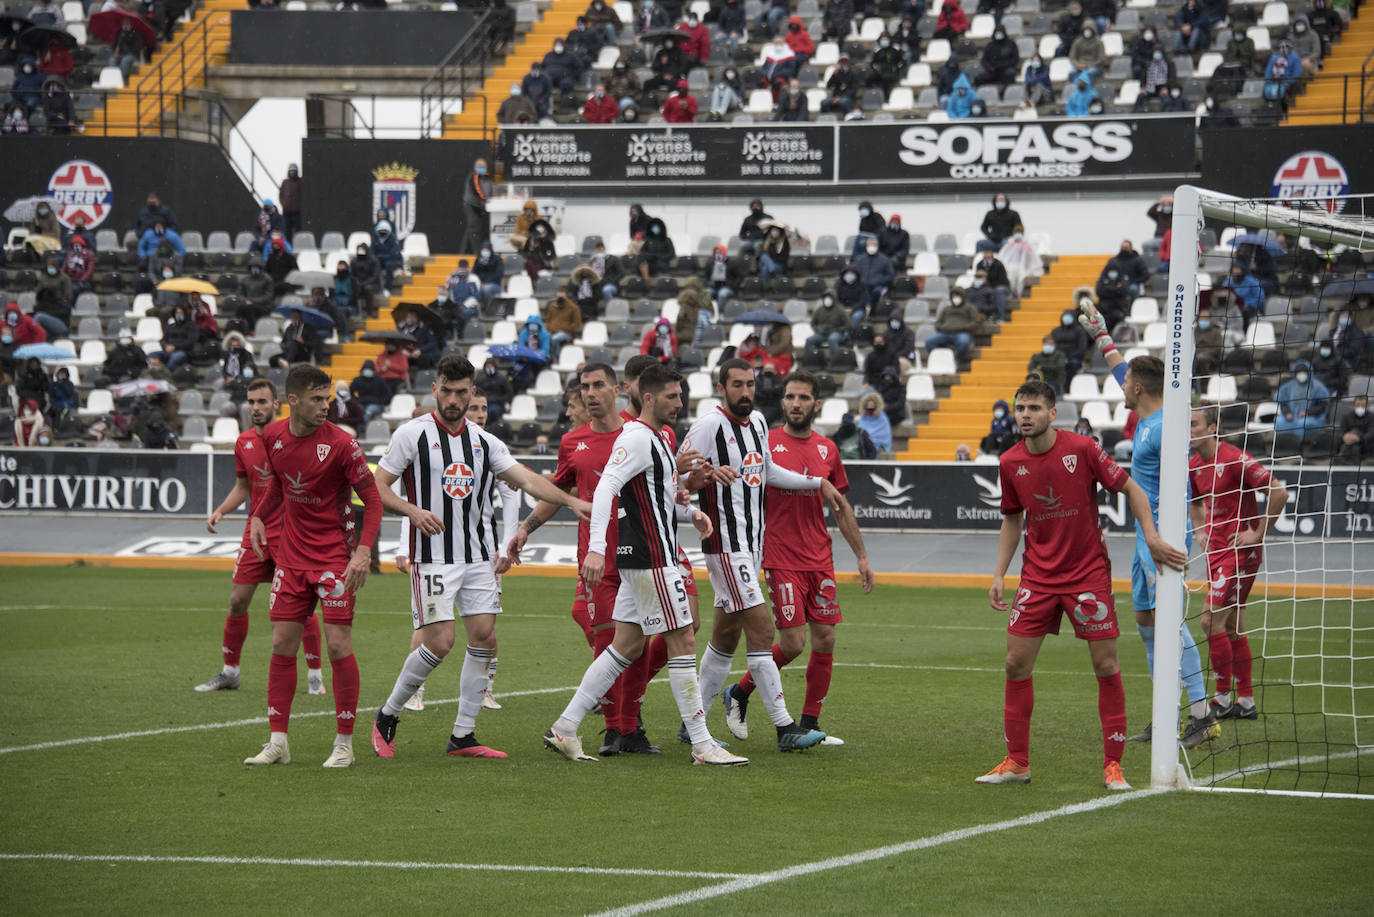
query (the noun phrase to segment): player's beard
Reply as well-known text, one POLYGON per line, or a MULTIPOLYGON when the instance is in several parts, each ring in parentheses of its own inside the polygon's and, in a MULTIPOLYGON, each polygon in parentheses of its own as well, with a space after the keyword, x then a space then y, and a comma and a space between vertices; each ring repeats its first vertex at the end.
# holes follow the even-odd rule
POLYGON ((455 426, 463 420, 466 414, 466 409, 456 404, 440 408, 440 416, 445 422, 451 426, 455 426))
POLYGON ((747 396, 742 396, 736 401, 732 401, 726 398, 726 407, 730 414, 737 418, 743 419, 749 417, 753 409, 753 399, 747 396))
POLYGON ((785 413, 785 431, 798 439, 809 433, 816 413, 814 406, 810 412, 802 412, 800 420, 795 420, 791 411, 785 413))

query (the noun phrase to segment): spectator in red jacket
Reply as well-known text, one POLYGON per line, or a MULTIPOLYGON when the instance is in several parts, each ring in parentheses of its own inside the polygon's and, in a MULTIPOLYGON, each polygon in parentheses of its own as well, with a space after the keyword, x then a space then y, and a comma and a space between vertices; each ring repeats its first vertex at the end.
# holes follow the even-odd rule
POLYGON ((701 23, 696 13, 689 13, 685 20, 677 25, 677 29, 685 33, 689 37, 678 45, 683 54, 698 61, 704 66, 710 58, 711 48, 711 37, 709 29, 701 23))
POLYGON ((3 325, 0 325, 0 342, 7 346, 19 347, 28 344, 47 342, 47 332, 31 316, 23 314, 17 302, 9 302, 5 309, 3 325))
POLYGON ((662 116, 670 123, 693 123, 698 110, 698 104, 694 97, 689 93, 687 80, 679 80, 677 84, 677 91, 666 100, 662 109, 662 116))
POLYGON ((787 31, 785 38, 786 43, 793 51, 797 59, 798 68, 807 61, 815 52, 815 44, 799 16, 792 16, 789 20, 787 31))
POLYGON ((620 114, 619 104, 606 93, 604 84, 597 83, 593 93, 587 99, 582 109, 582 116, 588 124, 610 124, 617 120, 620 114))
POLYGON ((74 292, 78 293, 90 290, 96 264, 96 254, 88 248, 85 239, 80 235, 73 235, 70 246, 63 262, 62 271, 70 278, 74 292))
POLYGON ((640 353, 654 357, 661 363, 669 363, 675 358, 678 347, 678 339, 673 329, 672 323, 665 317, 660 317, 652 328, 644 334, 641 344, 640 353))
POLYGON ((956 0, 945 0, 937 17, 936 28, 932 38, 944 38, 952 43, 958 40, 969 27, 968 18, 956 0))

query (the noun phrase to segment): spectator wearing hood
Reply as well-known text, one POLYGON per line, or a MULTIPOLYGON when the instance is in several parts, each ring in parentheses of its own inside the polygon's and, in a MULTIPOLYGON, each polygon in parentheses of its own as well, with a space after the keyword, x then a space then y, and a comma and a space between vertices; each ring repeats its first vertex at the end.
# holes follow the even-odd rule
POLYGON ((23 399, 19 416, 15 419, 13 429, 13 445, 20 448, 39 448, 51 445, 52 437, 51 429, 43 414, 40 404, 35 399, 23 399))
POLYGON ((1281 100, 1291 95, 1303 75, 1303 62, 1289 41, 1281 39, 1265 66, 1263 93, 1265 98, 1271 100, 1281 100))
POLYGON ((964 75, 957 54, 952 54, 934 74, 934 80, 937 92, 938 104, 942 107, 946 105, 950 97, 954 92, 956 83, 960 77, 964 75))
POLYGON ((823 344, 828 345, 828 357, 830 362, 835 362, 838 358, 840 347, 849 342, 851 325, 849 314, 832 293, 827 292, 822 295, 820 303, 811 315, 812 334, 804 343, 807 350, 817 349, 823 344))
POLYGON ((1065 355, 1059 352, 1052 333, 1044 336, 1041 351, 1033 355, 1028 362, 1027 372, 1036 374, 1058 393, 1063 394, 1067 383, 1067 361, 1065 355))
POLYGON ((1081 369, 1090 342, 1085 331, 1077 321, 1075 311, 1070 308, 1061 314, 1059 325, 1052 331, 1050 336, 1058 353, 1062 354, 1065 360, 1064 377, 1066 385, 1081 369))
POLYGON ((885 225, 884 217, 875 210, 871 202, 863 199, 858 206, 859 217, 860 217, 855 240, 851 253, 851 261, 865 250, 867 240, 871 238, 876 240, 885 225))
POLYGON ((858 74, 851 67, 849 57, 841 55, 825 85, 826 97, 820 102, 819 109, 821 113, 838 112, 845 115, 853 109, 861 88, 858 74))
POLYGON ((21 60, 11 88, 10 101, 24 105, 29 112, 36 110, 41 103, 41 91, 45 76, 38 68, 38 64, 34 57, 26 55, 21 60))
POLYGON ((762 249, 762 244, 767 227, 774 219, 771 214, 765 213, 763 203, 760 199, 756 198, 749 202, 749 213, 742 221, 738 234, 741 241, 741 253, 756 253, 762 249))
POLYGON ((1313 374, 1331 393, 1333 400, 1339 400, 1347 390, 1349 370, 1340 355, 1336 353, 1332 340, 1319 340, 1316 353, 1311 360, 1313 374))
POLYGON ((1100 97, 1092 85, 1092 81, 1088 75, 1080 75, 1076 81, 1076 87, 1066 103, 1065 108, 1065 116, 1079 118, 1088 117, 1094 113, 1094 103, 1100 103, 1100 97))
POLYGON ((1312 5, 1306 14, 1314 31, 1318 34, 1324 45, 1329 52, 1331 42, 1338 38, 1345 26, 1345 21, 1328 0, 1313 0, 1312 5))
POLYGON ((247 341, 243 334, 237 331, 232 331, 225 335, 222 343, 224 356, 221 366, 221 379, 216 382, 216 388, 253 378, 257 373, 256 363, 248 348, 247 341))
POLYGON ((46 258, 43 269, 39 274, 33 318, 44 327, 50 341, 70 336, 70 315, 74 296, 72 283, 69 277, 61 271, 62 260, 59 254, 55 252, 46 258))
POLYGON ((822 39, 839 42, 843 42, 851 30, 856 13, 854 0, 830 0, 822 6, 822 39))
POLYGON ((1097 307, 1104 317, 1109 328, 1113 328, 1127 316, 1131 302, 1130 283, 1118 265, 1109 260, 1099 275, 1094 291, 1097 297, 1097 307))
POLYGON ((1276 434, 1292 433, 1300 440, 1327 424, 1327 414, 1331 398, 1331 394, 1327 387, 1314 377, 1310 362, 1300 359, 1293 366, 1293 377, 1281 384, 1274 397, 1278 410, 1274 420, 1274 430, 1276 434))
POLYGON ((538 367, 550 364, 552 356, 552 338, 539 315, 529 315, 519 333, 517 341, 518 346, 525 347, 538 352, 543 359, 537 362, 524 357, 518 357, 515 362, 513 384, 516 391, 521 392, 528 388, 538 367))
POLYGON ((1146 110, 1151 99, 1163 100, 1169 93, 1170 86, 1176 83, 1176 72, 1173 62, 1161 47, 1156 47, 1151 53, 1140 79, 1140 93, 1136 101, 1134 110, 1140 112, 1146 110))
POLYGON ((153 226, 144 232, 138 244, 137 251, 140 260, 146 263, 156 251, 159 243, 164 240, 170 243, 174 251, 180 255, 185 256, 185 247, 178 233, 160 222, 155 222, 153 226))
POLYGON ((16 302, 9 302, 5 308, 3 326, 0 326, 0 341, 6 348, 15 348, 29 344, 42 343, 48 341, 48 332, 34 318, 24 314, 16 302))
POLYGON ((298 165, 294 163, 288 165, 287 175, 279 185, 280 210, 283 223, 283 231, 288 241, 294 241, 294 237, 302 225, 301 211, 303 194, 303 188, 298 165))
POLYGON ((75 233, 72 237, 61 267, 63 274, 69 278, 73 291, 77 293, 85 292, 91 290, 96 264, 96 253, 90 248, 84 236, 75 233))
POLYGON ((640 354, 651 356, 664 364, 669 364, 675 359, 678 349, 678 339, 669 320, 664 317, 660 317, 641 339, 640 354))
POLYGON ((655 218, 650 217, 639 203, 632 203, 629 207, 628 235, 631 240, 641 236, 647 239, 650 224, 655 218))
POLYGON ((725 2, 714 9, 716 18, 713 41, 724 44, 727 50, 729 59, 733 59, 740 45, 748 43, 748 30, 747 19, 740 0, 725 0, 725 2))
POLYGON ((862 366, 863 380, 866 387, 876 390, 884 373, 890 371, 900 371, 900 361, 897 353, 889 344, 885 327, 875 330, 871 351, 865 356, 862 366))
POLYGON ((963 288, 955 287, 951 292, 950 302, 939 310, 935 321, 936 333, 926 340, 927 353, 936 348, 952 347, 959 362, 964 360, 973 341, 973 335, 982 329, 983 317, 973 305, 967 301, 963 288))
POLYGON ((878 457, 878 449, 866 431, 858 426, 853 413, 845 412, 842 416, 840 424, 831 438, 839 450, 841 457, 848 460, 872 460, 878 457))
POLYGON ((262 260, 253 254, 248 265, 248 275, 240 282, 240 292, 244 300, 244 305, 240 308, 239 315, 250 328, 256 325, 257 320, 272 313, 275 290, 274 284, 264 271, 262 260))
POLYGON ((481 388, 488 397, 489 422, 496 423, 509 406, 515 393, 511 380, 500 368, 495 359, 489 357, 476 375, 476 387, 481 388))
POLYGON ((798 69, 808 61, 815 53, 816 47, 800 16, 791 16, 788 23, 785 41, 794 53, 798 69))
POLYGON ((179 440, 174 430, 166 423, 163 413, 158 410, 151 410, 148 414, 143 428, 139 436, 142 447, 146 449, 167 450, 174 450, 178 448, 179 440))
POLYGON ((120 334, 115 345, 108 353, 101 371, 101 384, 109 385, 138 378, 142 374, 148 363, 147 356, 142 348, 137 346, 132 335, 126 331, 120 334))
POLYGON ((363 406, 352 396, 349 384, 341 380, 335 383, 335 397, 329 404, 326 420, 337 425, 342 424, 350 428, 356 437, 362 433, 367 419, 363 406))
POLYGON ((1088 21, 1081 4, 1078 0, 1070 0, 1065 13, 1056 21, 1055 30, 1060 40, 1059 45, 1055 53, 1054 57, 1065 57, 1069 55, 1071 46, 1080 35, 1084 22, 1088 21))
POLYGON ((336 263, 336 270, 331 283, 330 298, 332 304, 336 310, 350 318, 357 310, 357 298, 351 273, 347 261, 341 260, 336 263))
POLYGON ((281 233, 274 231, 268 238, 266 243, 265 264, 265 270, 267 274, 273 281, 277 290, 285 289, 285 277, 298 269, 294 254, 289 244, 281 233))
POLYGON ((1349 308, 1337 312, 1332 316, 1329 338, 1337 354, 1352 372, 1357 368, 1368 345, 1369 338, 1355 319, 1349 308))
POLYGON ((903 51, 908 65, 920 61, 922 40, 916 23, 917 15, 910 9, 908 3, 908 9, 904 10, 900 22, 890 29, 890 34, 895 46, 903 51))
POLYGON ((285 227, 285 222, 274 201, 269 198, 264 198, 259 211, 256 216, 252 230, 255 248, 261 249, 265 255, 268 248, 268 241, 274 233, 282 233, 285 227))
POLYGON ((167 368, 170 372, 174 372, 182 365, 188 361, 199 340, 199 330, 185 306, 177 306, 170 320, 165 324, 163 337, 161 342, 167 368))
POLYGON ((881 395, 875 391, 864 394, 860 399, 860 412, 857 422, 858 427, 866 433, 876 448, 881 452, 891 452, 893 447, 891 422, 885 411, 886 406, 881 395))
POLYGON ((563 292, 577 307, 582 321, 593 321, 599 316, 601 299, 601 275, 590 265, 584 264, 574 269, 563 292))
POLYGON ((1084 23, 1072 44, 1068 56, 1073 70, 1070 77, 1070 82, 1076 82, 1079 77, 1086 74, 1091 82, 1100 77, 1106 61, 1105 47, 1094 24, 1089 21, 1084 23))
POLYGON ((361 406, 364 414, 364 423, 373 419, 382 413, 389 405, 392 393, 389 384, 377 375, 376 361, 368 359, 363 363, 359 375, 355 377, 349 385, 349 389, 354 401, 361 406))
POLYGON ((495 255, 492 243, 488 240, 482 240, 473 264, 472 271, 481 285, 482 289, 481 300, 488 303, 501 294, 504 275, 504 265, 500 257, 495 255))
POLYGON ((375 316, 378 312, 377 298, 383 290, 383 272, 381 264, 376 257, 372 255, 369 244, 359 243, 354 257, 350 262, 349 267, 353 282, 355 294, 363 304, 368 313, 375 316))
POLYGON ((1354 398, 1353 403, 1340 411, 1336 426, 1336 446, 1339 462, 1346 464, 1359 465, 1374 457, 1374 416, 1369 413, 1367 396, 1359 395, 1354 398))
POLYGON ((1011 235, 997 252, 997 259, 1005 270, 1010 295, 1019 297, 1027 282, 1042 275, 1044 270, 1043 264, 1032 246, 1025 240, 1023 228, 1019 224, 1014 227, 1011 235))
POLYGON ((80 399, 68 368, 64 366, 56 369, 49 393, 50 406, 54 424, 60 428, 66 420, 75 418, 80 405, 80 399))
POLYGON ((998 400, 994 404, 989 432, 980 442, 979 451, 985 455, 999 455, 1014 445, 1018 438, 1008 403, 1004 400, 998 400))
POLYGON ((617 43, 621 20, 614 10, 603 0, 593 0, 583 15, 589 28, 596 31, 601 35, 604 45, 613 45, 617 43))
POLYGON ((718 308, 723 309, 726 302, 740 287, 743 277, 737 261, 732 261, 728 256, 726 246, 722 243, 715 246, 702 276, 708 290, 715 300, 718 308))
POLYGON ((851 336, 856 332, 863 322, 868 306, 868 294, 855 264, 851 262, 844 265, 836 284, 834 294, 838 304, 845 310, 849 317, 851 336))
POLYGON ((1129 239, 1123 239, 1120 245, 1118 253, 1111 258, 1108 263, 1115 264, 1128 281, 1128 290, 1132 297, 1138 296, 1142 287, 1148 283, 1150 275, 1149 267, 1139 253, 1134 250, 1133 242, 1129 239))
POLYGON ((665 223, 660 219, 655 218, 650 221, 640 252, 640 273, 646 280, 669 270, 676 255, 675 246, 668 234, 665 223))
POLYGON ((20 403, 31 399, 36 403, 40 411, 48 413, 50 404, 51 381, 37 358, 29 357, 16 371, 13 382, 15 395, 20 403))
POLYGON ((900 273, 905 272, 909 255, 910 241, 910 234, 902 228, 901 216, 895 213, 890 216, 886 225, 877 235, 880 252, 891 260, 895 272, 900 273))
POLYGON ((904 374, 913 369, 916 359, 916 344, 914 331, 908 327, 899 313, 894 310, 889 316, 883 332, 890 348, 897 358, 899 373, 904 374))
POLYGON ((1006 239, 1011 236, 1017 226, 1024 225, 1019 213, 1010 207, 1009 199, 1006 194, 999 192, 992 197, 990 210, 986 212, 979 229, 984 237, 974 245, 977 253, 989 249, 995 251, 1001 248, 1006 239))
POLYGON ((0 134, 9 134, 26 135, 31 131, 30 120, 31 113, 23 103, 10 100, 8 104, 4 119, 0 124, 0 134))
POLYGON ((1241 308, 1246 329, 1259 315, 1263 309, 1266 296, 1260 282, 1249 273, 1243 263, 1233 263, 1227 277, 1222 286, 1233 291, 1241 308))
POLYGON ((389 290, 395 287, 394 280, 395 274, 403 270, 404 264, 401 243, 395 232, 390 220, 382 219, 375 224, 372 230, 372 253, 382 265, 385 287, 389 290))
POLYGON ((642 91, 642 87, 638 76, 629 67, 625 59, 621 57, 613 67, 611 75, 606 85, 608 93, 616 100, 622 113, 626 108, 636 105, 642 91))
POLYGON ((551 359, 556 360, 563 344, 574 340, 581 334, 583 327, 583 314, 577 303, 565 292, 561 292, 545 306, 544 321, 551 340, 550 353, 551 359))
POLYGON ((893 429, 900 426, 907 416, 907 410, 905 396, 905 388, 902 384, 900 374, 896 368, 890 368, 881 374, 875 391, 883 400, 882 410, 893 429))
POLYGON ((906 57, 902 50, 896 47, 889 36, 885 32, 879 38, 870 62, 866 85, 881 87, 885 99, 906 73, 907 65, 906 57))
POLYGON ((977 85, 999 84, 1004 88, 1015 81, 1019 59, 1019 55, 1016 45, 1008 36, 1004 28, 999 25, 995 28, 992 39, 984 46, 979 71, 975 79, 977 85))
POLYGON ((541 271, 552 271, 556 265, 558 260, 551 228, 547 221, 539 220, 531 229, 521 250, 524 260, 525 270, 532 284, 537 283, 541 271))
POLYGON ((1208 11, 1196 0, 1185 0, 1176 13, 1175 22, 1178 33, 1175 51, 1184 52, 1195 55, 1207 49, 1211 41, 1208 11))
POLYGON ((671 27, 671 18, 661 5, 654 0, 640 0, 633 23, 636 39, 640 39, 648 31, 671 27))
POLYGON ((541 61, 535 61, 531 63, 529 72, 523 77, 521 84, 522 95, 533 105, 539 118, 545 118, 550 116, 554 87, 550 77, 544 71, 541 61))
MULTIPOLYGON (((794 363, 793 344, 790 325, 775 323, 768 330, 763 361, 764 370, 776 373, 779 379, 790 373, 794 363)), ((779 390, 779 400, 782 395, 779 390)))
POLYGON ((852 259, 851 263, 857 272, 866 292, 869 309, 875 307, 891 285, 895 277, 895 271, 891 259, 881 253, 876 235, 865 240, 863 250, 852 259))
POLYGON ((698 103, 690 92, 687 81, 683 79, 677 81, 675 92, 668 97, 663 104, 661 112, 665 120, 670 123, 689 124, 694 122, 698 111, 698 103))
POLYGON ((948 40, 951 45, 955 44, 968 29, 970 24, 968 19, 957 0, 944 0, 937 17, 935 30, 932 37, 938 39, 942 38, 948 40))
POLYGON ((761 334, 756 330, 751 330, 737 348, 736 357, 748 363, 757 371, 761 369, 767 353, 762 344, 761 334))
POLYGON ((1025 86, 1026 98, 1035 106, 1052 102, 1055 97, 1055 92, 1049 71, 1049 67, 1038 53, 1032 56, 1025 69, 1023 77, 1025 86))

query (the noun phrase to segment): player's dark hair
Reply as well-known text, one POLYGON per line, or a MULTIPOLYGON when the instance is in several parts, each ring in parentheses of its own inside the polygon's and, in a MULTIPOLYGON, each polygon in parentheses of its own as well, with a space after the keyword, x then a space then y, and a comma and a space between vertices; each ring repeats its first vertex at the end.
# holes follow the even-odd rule
POLYGON ((1204 404, 1202 405, 1195 405, 1191 410, 1202 414, 1204 426, 1216 428, 1219 427, 1219 405, 1213 404, 1204 404))
POLYGON ((1133 358, 1128 365, 1133 381, 1141 384, 1146 395, 1156 398, 1161 398, 1163 394, 1164 366, 1163 361, 1158 357, 1151 355, 1141 355, 1133 358))
POLYGON ((644 370, 651 366, 659 365, 657 358, 643 354, 637 354, 627 361, 624 371, 624 379, 627 383, 633 382, 641 376, 644 370))
POLYGON ((579 376, 579 385, 581 376, 591 372, 603 372, 606 376, 608 381, 612 386, 616 385, 618 381, 616 371, 610 364, 602 362, 592 362, 584 365, 580 371, 579 376))
POLYGON ((449 354, 442 357, 438 362, 436 369, 436 377, 451 382, 474 379, 475 369, 472 363, 465 357, 454 354, 449 354))
POLYGON ((270 379, 259 377, 250 382, 247 386, 246 391, 250 393, 255 390, 265 388, 269 389, 273 401, 277 399, 277 390, 275 385, 270 379))
POLYGON ((1024 397, 1039 398, 1045 402, 1047 408, 1053 408, 1056 404, 1056 395, 1052 386, 1041 380, 1035 379, 1026 381, 1016 390, 1013 403, 1020 401, 1024 397))
POLYGON ((799 370, 788 374, 783 380, 783 387, 785 391, 787 385, 791 383, 797 383, 807 385, 811 388, 813 398, 820 399, 820 384, 818 378, 812 373, 803 370, 799 370))
POLYGON ((737 357, 732 357, 719 362, 717 369, 717 379, 723 386, 731 370, 742 370, 748 373, 752 377, 754 373, 753 367, 746 361, 737 357))
POLYGON ((471 398, 475 399, 480 398, 484 400, 489 399, 485 389, 479 386, 474 386, 471 390, 471 398))
POLYGON ((663 392, 667 385, 674 382, 683 382, 683 375, 655 361, 654 364, 644 369, 639 376, 639 390, 642 397, 649 394, 657 395, 663 392))
POLYGON ((317 367, 309 364, 297 364, 289 369, 285 381, 285 389, 287 394, 301 396, 314 389, 331 387, 331 379, 329 375, 317 367))

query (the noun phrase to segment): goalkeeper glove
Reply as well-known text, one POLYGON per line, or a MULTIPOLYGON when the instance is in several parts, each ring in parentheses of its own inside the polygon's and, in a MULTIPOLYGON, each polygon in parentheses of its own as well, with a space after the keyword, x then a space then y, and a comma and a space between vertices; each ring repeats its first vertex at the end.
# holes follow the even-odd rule
POLYGON ((1107 328, 1105 320, 1101 314, 1091 302, 1085 302, 1080 305, 1080 313, 1077 319, 1081 325, 1094 340, 1104 356, 1116 352, 1116 346, 1107 328))

